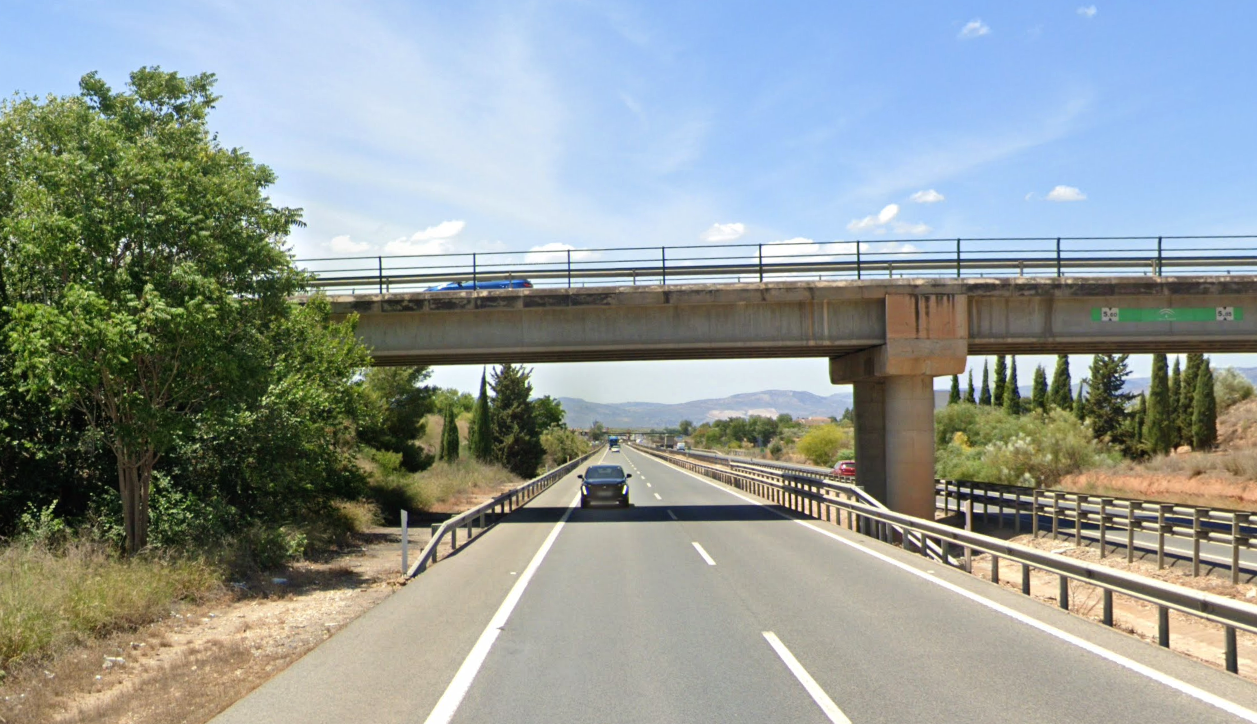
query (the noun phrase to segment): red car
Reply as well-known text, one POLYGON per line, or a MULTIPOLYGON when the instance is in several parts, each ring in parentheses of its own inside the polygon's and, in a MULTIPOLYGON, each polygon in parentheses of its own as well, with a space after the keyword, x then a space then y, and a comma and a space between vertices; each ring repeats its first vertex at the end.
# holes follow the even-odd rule
POLYGON ((834 468, 834 474, 839 476, 854 477, 856 474, 855 462, 851 460, 839 461, 834 468))

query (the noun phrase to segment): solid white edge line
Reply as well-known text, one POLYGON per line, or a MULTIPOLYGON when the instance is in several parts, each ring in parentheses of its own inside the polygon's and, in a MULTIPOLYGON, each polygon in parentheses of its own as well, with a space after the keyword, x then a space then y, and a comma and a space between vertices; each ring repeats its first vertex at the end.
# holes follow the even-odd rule
POLYGON ((816 527, 808 521, 792 518, 766 504, 743 495, 732 489, 664 461, 659 461, 678 471, 750 503, 764 507, 785 519, 881 560, 1011 618, 1096 655, 1118 665, 1253 724, 1257 724, 1257 712, 1100 646, 970 591, 829 531, 816 527))
POLYGON ((698 542, 692 542, 692 544, 699 554, 709 566, 714 566, 717 564, 698 542))
POLYGON ((829 720, 835 724, 851 724, 851 722, 840 709, 773 632, 765 630, 762 634, 769 644, 819 707, 829 720))
POLYGON ((573 499, 561 518, 553 528, 524 571, 519 577, 469 653, 433 709, 425 720, 425 724, 448 724, 452 719, 478 673, 495 641, 531 579, 552 546, 581 498, 579 494, 573 499))

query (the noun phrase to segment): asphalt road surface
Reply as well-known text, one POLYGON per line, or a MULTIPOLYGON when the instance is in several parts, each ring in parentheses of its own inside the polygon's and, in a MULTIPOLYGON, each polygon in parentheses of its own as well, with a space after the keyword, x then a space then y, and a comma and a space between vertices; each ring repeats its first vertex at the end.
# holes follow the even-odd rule
POLYGON ((629 469, 633 508, 579 509, 574 475, 557 484, 456 555, 442 561, 214 720, 218 724, 345 722, 1022 722, 1257 722, 1257 687, 1233 676, 882 544, 815 521, 798 521, 761 502, 627 448, 605 456, 629 469))

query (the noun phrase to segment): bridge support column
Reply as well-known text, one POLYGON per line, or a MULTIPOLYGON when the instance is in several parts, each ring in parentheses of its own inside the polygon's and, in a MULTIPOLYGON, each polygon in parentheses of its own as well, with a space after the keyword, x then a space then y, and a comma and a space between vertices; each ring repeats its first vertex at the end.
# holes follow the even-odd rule
POLYGON ((934 402, 933 377, 963 373, 967 360, 967 306, 962 295, 888 295, 886 302, 886 344, 830 360, 830 378, 834 384, 852 383, 854 388, 857 484, 896 512, 934 519, 934 402))

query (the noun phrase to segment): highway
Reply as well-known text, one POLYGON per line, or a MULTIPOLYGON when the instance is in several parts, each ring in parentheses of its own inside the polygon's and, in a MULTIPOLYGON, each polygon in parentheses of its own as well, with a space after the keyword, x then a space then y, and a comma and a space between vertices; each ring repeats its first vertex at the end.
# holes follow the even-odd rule
POLYGON ((949 722, 1069 721, 1074 722, 1257 722, 1257 687, 1244 680, 893 548, 820 522, 790 519, 773 507, 634 451, 605 455, 631 472, 632 509, 579 509, 574 475, 556 484, 464 550, 442 561, 214 720, 218 724, 284 722, 949 722))

